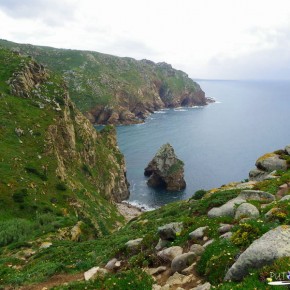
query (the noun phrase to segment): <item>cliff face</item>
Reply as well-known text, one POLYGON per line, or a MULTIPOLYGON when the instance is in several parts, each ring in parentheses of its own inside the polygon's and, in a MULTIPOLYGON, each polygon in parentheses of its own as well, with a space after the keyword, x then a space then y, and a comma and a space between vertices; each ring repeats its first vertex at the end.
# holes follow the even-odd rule
POLYGON ((76 107, 71 100, 66 86, 62 81, 61 77, 49 71, 31 59, 23 57, 4 49, 0 49, 0 64, 1 114, 0 133, 1 137, 0 148, 1 159, 0 170, 0 187, 1 197, 5 206, 0 211, 10 209, 15 217, 20 216, 26 216, 30 218, 39 213, 47 211, 57 214, 64 211, 85 220, 96 228, 99 235, 113 228, 117 222, 122 220, 113 204, 113 200, 119 202, 129 197, 129 193, 124 158, 117 146, 115 128, 107 127, 99 133, 76 107), (22 196, 19 210, 12 196, 22 196))
POLYGON ((131 58, 122 58, 94 52, 59 49, 28 45, 18 44, 1 40, 0 45, 11 48, 17 51, 31 55, 38 61, 44 64, 49 68, 63 75, 68 85, 70 95, 75 104, 88 118, 92 123, 105 124, 129 124, 142 122, 146 117, 154 111, 164 108, 172 108, 182 106, 206 105, 207 101, 204 94, 199 85, 189 78, 187 74, 183 72, 172 68, 172 66, 166 63, 157 63, 147 60, 138 61, 131 58))

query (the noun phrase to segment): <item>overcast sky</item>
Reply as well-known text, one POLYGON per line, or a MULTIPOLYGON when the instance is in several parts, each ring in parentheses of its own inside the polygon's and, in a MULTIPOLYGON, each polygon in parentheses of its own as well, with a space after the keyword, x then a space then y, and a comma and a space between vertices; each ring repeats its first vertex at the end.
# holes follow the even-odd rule
POLYGON ((121 56, 128 56, 140 59, 146 58, 156 62, 165 61, 172 64, 176 68, 184 70, 193 78, 242 79, 290 79, 290 0, 102 0, 0 0, 0 21, 1 27, 0 38, 17 42, 51 46, 61 48, 69 48, 91 50, 121 56))

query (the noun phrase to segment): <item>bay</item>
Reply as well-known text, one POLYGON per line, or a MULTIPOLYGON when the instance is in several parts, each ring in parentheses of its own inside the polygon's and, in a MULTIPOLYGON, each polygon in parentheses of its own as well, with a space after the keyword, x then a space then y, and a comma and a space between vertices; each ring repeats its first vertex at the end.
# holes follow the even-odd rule
POLYGON ((198 81, 208 97, 214 98, 217 102, 204 107, 174 109, 161 111, 154 113, 142 124, 117 127, 118 143, 121 150, 125 156, 127 168, 128 179, 131 185, 129 202, 149 207, 156 207, 174 201, 188 198, 193 195, 196 190, 214 188, 233 181, 240 181, 248 178, 248 173, 254 166, 256 159, 265 153, 279 149, 290 143, 289 115, 290 103, 290 81, 198 81), (185 164, 185 178, 187 186, 183 192, 168 192, 153 189, 147 186, 143 173, 146 166, 153 157, 161 145, 168 142, 173 146, 177 155, 185 164))

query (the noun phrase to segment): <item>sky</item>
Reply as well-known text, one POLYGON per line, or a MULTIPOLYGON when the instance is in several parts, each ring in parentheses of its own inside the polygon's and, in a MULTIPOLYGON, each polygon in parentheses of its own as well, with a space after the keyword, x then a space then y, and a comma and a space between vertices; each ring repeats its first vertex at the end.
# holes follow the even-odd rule
POLYGON ((64 48, 91 50, 119 56, 126 56, 138 59, 148 59, 158 62, 164 61, 171 64, 175 68, 183 70, 191 77, 197 79, 290 79, 290 0, 152 0, 19 0, 0 0, 0 38, 16 42, 64 48))

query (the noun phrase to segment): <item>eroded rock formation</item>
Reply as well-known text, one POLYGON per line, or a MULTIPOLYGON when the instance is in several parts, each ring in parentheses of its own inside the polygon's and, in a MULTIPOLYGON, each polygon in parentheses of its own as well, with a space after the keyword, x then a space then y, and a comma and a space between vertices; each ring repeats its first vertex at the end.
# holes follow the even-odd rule
POLYGON ((152 187, 163 187, 169 191, 179 191, 185 188, 186 184, 184 178, 184 164, 175 154, 173 147, 169 143, 162 145, 152 160, 145 169, 144 175, 149 177, 147 184, 152 187))

